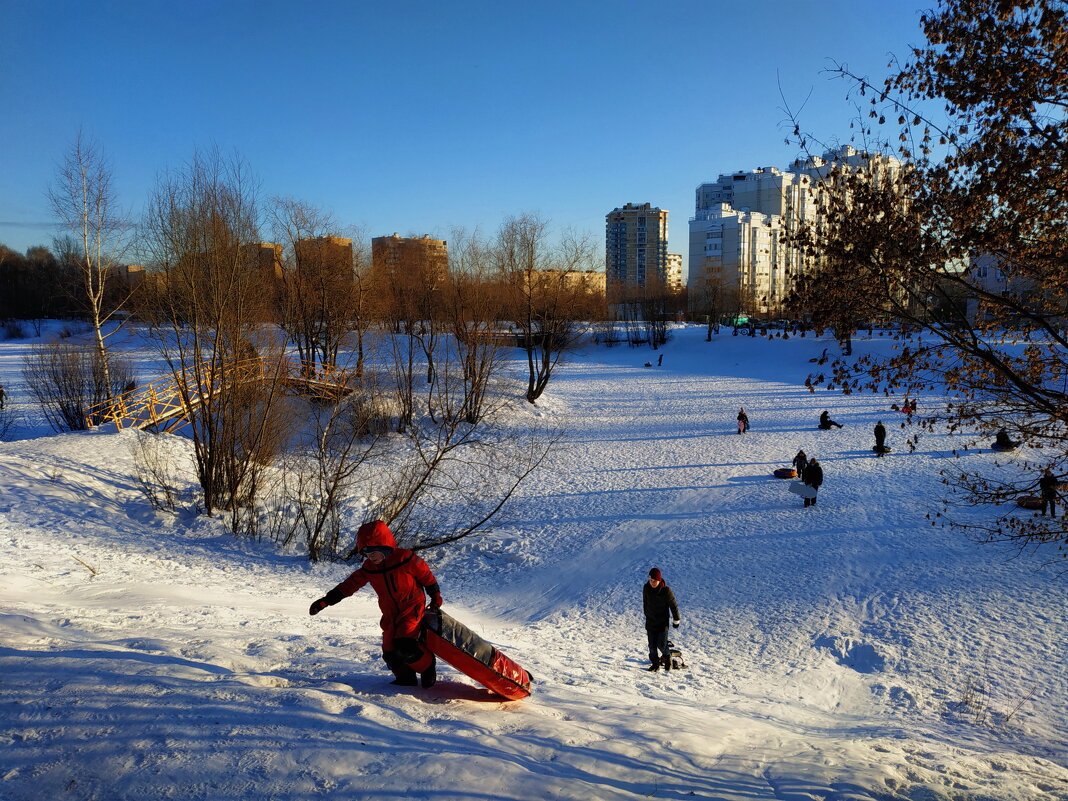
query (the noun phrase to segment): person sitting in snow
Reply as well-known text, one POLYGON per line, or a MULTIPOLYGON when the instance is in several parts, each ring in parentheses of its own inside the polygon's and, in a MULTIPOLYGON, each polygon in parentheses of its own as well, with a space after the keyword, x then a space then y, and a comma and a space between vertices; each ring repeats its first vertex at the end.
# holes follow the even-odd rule
POLYGON ((1010 439, 1006 429, 1003 427, 997 431, 993 447, 1000 450, 1011 450, 1016 448, 1019 443, 1010 439))
POLYGON ((843 425, 830 419, 828 410, 824 410, 820 415, 818 427, 824 430, 828 430, 832 427, 842 428, 843 425))
POLYGON ((643 588, 643 606, 648 642, 650 665, 647 671, 658 671, 662 665, 666 671, 671 669, 670 653, 668 643, 668 632, 669 618, 673 618, 673 626, 678 627, 680 623, 680 616, 674 593, 664 580, 660 570, 654 567, 649 572, 649 577, 643 588))
POLYGON ((436 578, 421 557, 409 550, 398 548, 393 534, 382 520, 361 525, 357 533, 357 550, 366 559, 361 567, 310 606, 309 614, 313 615, 351 595, 370 582, 377 595, 381 616, 383 659, 396 677, 392 683, 401 686, 416 686, 416 673, 421 674, 422 687, 432 687, 436 680, 435 658, 419 642, 423 618, 425 613, 424 590, 432 607, 441 607, 442 599, 436 578))
POLYGON ((816 493, 813 497, 804 499, 804 507, 815 506, 817 501, 816 495, 823 482, 823 473, 821 465, 814 456, 809 462, 802 476, 802 480, 805 485, 813 488, 816 493))
POLYGON ((749 419, 743 407, 739 411, 737 416, 738 430, 738 434, 743 434, 749 430, 749 419))

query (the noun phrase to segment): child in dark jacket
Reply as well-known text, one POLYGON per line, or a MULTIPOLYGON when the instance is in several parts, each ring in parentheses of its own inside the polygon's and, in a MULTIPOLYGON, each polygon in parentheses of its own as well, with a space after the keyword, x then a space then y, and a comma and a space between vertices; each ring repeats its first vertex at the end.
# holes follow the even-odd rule
POLYGON ((648 580, 643 587, 643 608, 648 641, 650 665, 648 671, 658 671, 662 665, 666 671, 671 669, 670 654, 668 644, 668 633, 669 619, 673 619, 673 624, 676 628, 680 622, 679 610, 673 592, 663 579, 661 571, 655 567, 650 570, 648 580))

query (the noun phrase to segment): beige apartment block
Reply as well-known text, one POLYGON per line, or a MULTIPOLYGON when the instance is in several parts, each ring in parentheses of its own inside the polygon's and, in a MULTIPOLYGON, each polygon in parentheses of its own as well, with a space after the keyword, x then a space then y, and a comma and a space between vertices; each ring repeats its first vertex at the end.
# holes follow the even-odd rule
POLYGON ((265 280, 282 280, 282 246, 278 244, 261 242, 248 245, 247 250, 250 260, 259 274, 263 276, 265 280))
POLYGON ((401 284, 442 286, 448 279, 448 254, 447 241, 434 239, 426 235, 419 237, 402 237, 396 233, 372 239, 371 282, 383 282, 382 285, 401 284))
POLYGON ((639 204, 629 203, 606 214, 606 280, 609 291, 661 286, 667 283, 668 211, 653 206, 649 203, 639 204))
POLYGON ((682 269, 683 271, 683 258, 682 254, 675 254, 667 253, 666 280, 666 285, 669 290, 674 292, 678 292, 682 290, 683 286, 682 269))
POLYGON ((324 272, 338 278, 353 278, 354 273, 352 239, 336 236, 319 237, 303 239, 294 243, 295 268, 298 273, 307 273, 320 274, 324 272))

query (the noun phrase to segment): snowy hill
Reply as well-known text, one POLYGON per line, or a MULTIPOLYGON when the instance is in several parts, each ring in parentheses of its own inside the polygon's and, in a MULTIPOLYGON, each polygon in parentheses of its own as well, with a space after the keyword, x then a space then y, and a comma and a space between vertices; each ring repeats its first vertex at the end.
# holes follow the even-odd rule
MULTIPOLYGON (((128 433, 44 434, 19 388, 19 343, 0 343, 0 378, 26 412, 19 440, 0 444, 0 799, 396 799, 811 799, 1068 799, 1067 582, 1052 554, 1025 554, 971 543, 956 531, 931 526, 924 514, 939 509, 939 469, 951 460, 956 439, 927 435, 912 454, 887 398, 807 391, 801 384, 829 340, 705 337, 703 328, 678 328, 660 367, 644 368, 650 350, 589 348, 560 369, 534 413, 567 432, 550 464, 524 485, 504 527, 487 537, 424 553, 441 582, 446 610, 498 645, 536 676, 534 695, 524 702, 502 702, 446 666, 433 689, 394 688, 379 658, 378 611, 369 589, 311 619, 307 604, 350 572, 344 565, 320 565, 226 534, 220 521, 154 512, 136 488, 128 433), (640 592, 647 571, 658 565, 680 601, 683 625, 671 634, 690 666, 685 671, 647 674, 640 592), (827 477, 816 507, 808 508, 770 473, 801 449, 821 460, 827 477), (871 427, 881 418, 895 452, 875 460, 871 427), (734 415, 744 405, 753 424, 748 435, 737 435, 734 415), (822 409, 846 426, 840 430, 815 429, 822 409)), ((890 350, 888 338, 857 342, 858 353, 890 350)), ((968 464, 994 464, 989 451, 964 454, 968 464)))

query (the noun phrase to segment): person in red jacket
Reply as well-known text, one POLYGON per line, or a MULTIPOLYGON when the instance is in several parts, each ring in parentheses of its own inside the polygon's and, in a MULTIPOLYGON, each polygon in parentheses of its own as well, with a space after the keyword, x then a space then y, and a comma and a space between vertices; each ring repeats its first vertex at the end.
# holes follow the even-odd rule
POLYGON ((357 550, 365 559, 363 565, 325 595, 311 604, 308 614, 313 615, 351 595, 369 583, 377 594, 381 617, 383 659, 396 677, 392 684, 415 687, 418 672, 423 687, 432 687, 436 680, 435 658, 420 642, 422 621, 425 611, 424 590, 433 607, 440 607, 442 599, 437 581, 426 563, 412 551, 397 547, 393 534, 382 520, 363 524, 357 533, 357 550))

